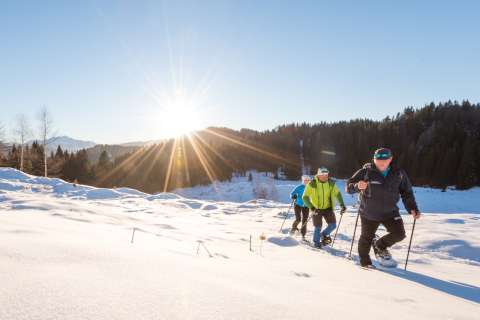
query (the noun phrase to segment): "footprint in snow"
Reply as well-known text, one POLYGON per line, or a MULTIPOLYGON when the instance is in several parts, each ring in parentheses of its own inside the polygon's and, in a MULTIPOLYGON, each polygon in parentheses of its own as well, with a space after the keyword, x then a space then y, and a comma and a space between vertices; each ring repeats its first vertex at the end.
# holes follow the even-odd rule
POLYGON ((156 226, 163 229, 167 229, 171 230, 176 229, 176 228, 168 224, 155 224, 155 226, 156 226))
POLYGON ((268 241, 279 246, 285 247, 289 247, 298 246, 298 241, 289 237, 271 237, 266 241, 268 241))
POLYGON ((298 277, 309 278, 311 277, 311 275, 307 273, 299 272, 294 272, 293 274, 298 277))
POLYGON ((210 205, 205 205, 200 209, 205 210, 214 210, 218 209, 218 207, 214 205, 208 204, 210 205))

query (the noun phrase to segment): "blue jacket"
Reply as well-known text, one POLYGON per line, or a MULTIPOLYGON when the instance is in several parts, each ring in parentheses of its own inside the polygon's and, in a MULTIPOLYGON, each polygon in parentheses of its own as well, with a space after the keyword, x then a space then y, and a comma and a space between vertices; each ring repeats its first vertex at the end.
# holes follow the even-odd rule
POLYGON ((303 184, 301 184, 294 188, 290 195, 290 196, 292 199, 294 195, 297 195, 297 200, 296 198, 295 202, 298 206, 305 207, 306 207, 306 203, 305 205, 302 199, 302 197, 305 189, 305 185, 303 184))

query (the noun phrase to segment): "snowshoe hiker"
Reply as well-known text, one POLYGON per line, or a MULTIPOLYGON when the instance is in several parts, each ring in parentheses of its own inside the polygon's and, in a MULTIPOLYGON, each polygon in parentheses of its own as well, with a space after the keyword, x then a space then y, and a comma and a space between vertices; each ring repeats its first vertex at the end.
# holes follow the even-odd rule
POLYGON ((291 199, 295 202, 294 209, 296 219, 293 223, 290 233, 292 235, 298 230, 298 226, 301 221, 301 229, 302 239, 305 240, 305 236, 307 231, 307 223, 309 216, 309 209, 303 201, 302 197, 306 186, 311 180, 310 176, 304 175, 302 177, 302 183, 294 188, 290 195, 291 199))
POLYGON ((360 193, 360 201, 359 212, 361 220, 361 233, 358 245, 358 250, 361 266, 366 267, 373 265, 369 255, 372 245, 379 264, 389 267, 393 267, 397 264, 387 249, 406 238, 404 225, 397 204, 400 198, 408 212, 417 220, 421 215, 417 206, 410 181, 405 172, 392 163, 393 157, 391 150, 387 148, 380 148, 375 151, 372 163, 367 163, 347 181, 346 190, 349 194, 360 193), (380 224, 384 225, 387 230, 388 234, 380 238, 376 237, 376 232, 380 224))
POLYGON ((323 245, 327 245, 332 242, 330 234, 336 227, 336 218, 333 210, 335 206, 335 200, 337 200, 341 208, 341 214, 343 214, 346 210, 341 192, 336 185, 334 180, 330 179, 328 169, 323 167, 318 169, 317 175, 315 177, 306 187, 302 198, 304 203, 312 210, 314 228, 313 242, 315 247, 320 247, 323 245), (327 227, 322 231, 322 221, 324 218, 327 223, 327 227))

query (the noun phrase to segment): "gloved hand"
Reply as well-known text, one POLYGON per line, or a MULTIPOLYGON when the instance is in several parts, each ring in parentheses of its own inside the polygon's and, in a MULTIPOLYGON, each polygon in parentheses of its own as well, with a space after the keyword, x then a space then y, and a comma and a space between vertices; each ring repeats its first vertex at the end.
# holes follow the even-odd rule
POLYGON ((415 219, 419 219, 422 215, 418 209, 416 210, 411 210, 410 213, 413 217, 415 219))
POLYGON ((313 211, 313 215, 315 215, 315 216, 319 214, 321 211, 320 209, 315 209, 314 207, 313 211))
POLYGON ((343 215, 346 211, 347 209, 345 205, 342 205, 341 207, 340 214, 343 215))
POLYGON ((292 197, 292 200, 295 200, 299 197, 297 196, 299 195, 296 194, 292 195, 291 199, 292 197))

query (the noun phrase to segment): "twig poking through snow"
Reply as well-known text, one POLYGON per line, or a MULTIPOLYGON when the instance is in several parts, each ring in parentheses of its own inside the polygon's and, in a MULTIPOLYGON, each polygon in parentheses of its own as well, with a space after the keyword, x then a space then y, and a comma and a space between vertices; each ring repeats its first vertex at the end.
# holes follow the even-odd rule
POLYGON ((260 256, 263 256, 263 243, 266 239, 266 237, 264 233, 262 233, 259 238, 260 238, 260 251, 259 249, 260 256))
POLYGON ((132 236, 131 241, 132 244, 134 241, 134 237, 136 228, 133 228, 132 236))
POLYGON ((213 256, 210 252, 206 246, 203 241, 199 240, 198 239, 197 256, 199 253, 201 245, 204 248, 208 254, 211 259, 213 256))

